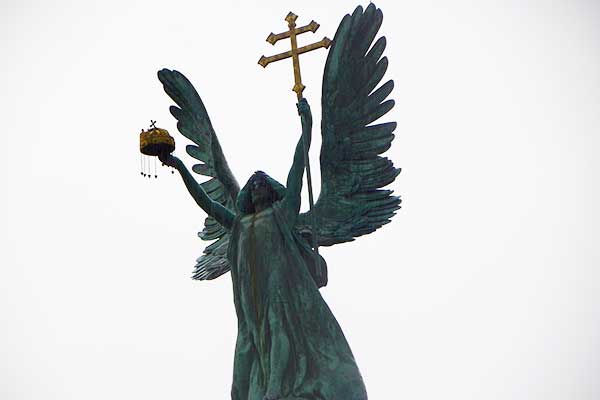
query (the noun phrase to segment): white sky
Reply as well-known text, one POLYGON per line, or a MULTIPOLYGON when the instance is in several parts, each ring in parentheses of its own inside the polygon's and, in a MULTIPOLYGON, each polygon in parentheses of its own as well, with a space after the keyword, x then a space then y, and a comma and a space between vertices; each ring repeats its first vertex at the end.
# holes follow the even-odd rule
MULTIPOLYGON (((160 67, 178 68, 193 82, 206 104, 230 164, 240 183, 259 168, 284 181, 301 127, 295 110, 291 62, 280 62, 262 70, 257 58, 287 50, 287 44, 268 45, 266 35, 285 30, 284 16, 292 9, 301 25, 315 19, 322 25, 318 33, 301 35, 301 45, 333 35, 342 16, 358 5, 353 1, 169 1, 38 2, 4 0, 0 5, 0 45, 2 49, 0 107, 4 151, 0 161, 0 399, 228 399, 236 329, 229 274, 213 282, 196 282, 188 278, 204 244, 196 236, 204 218, 178 177, 160 171, 159 179, 150 181, 139 176, 138 132, 153 119, 175 136, 179 155, 192 165, 167 107, 172 104, 155 76, 160 67)), ((351 244, 322 249, 330 267, 330 285, 322 291, 350 342, 372 399, 592 400, 600 398, 600 283, 598 159, 600 124, 600 7, 593 1, 381 1, 376 4, 385 12, 382 33, 388 37, 389 77, 395 79, 396 108, 385 118, 399 123, 392 149, 387 154, 404 171, 391 187, 404 198, 403 208, 390 225, 351 244)), ((320 86, 325 50, 301 57, 303 77, 318 129, 320 86)), ((317 176, 319 140, 313 141, 312 164, 317 176)))

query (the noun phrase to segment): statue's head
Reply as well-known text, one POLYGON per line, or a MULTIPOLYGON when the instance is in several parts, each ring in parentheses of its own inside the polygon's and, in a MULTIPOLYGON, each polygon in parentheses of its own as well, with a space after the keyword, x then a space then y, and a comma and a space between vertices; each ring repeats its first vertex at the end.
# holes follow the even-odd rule
POLYGON ((237 202, 238 210, 244 214, 251 214, 255 212, 256 208, 263 208, 268 207, 277 201, 283 199, 285 192, 285 187, 262 171, 256 171, 250 178, 238 195, 237 202))

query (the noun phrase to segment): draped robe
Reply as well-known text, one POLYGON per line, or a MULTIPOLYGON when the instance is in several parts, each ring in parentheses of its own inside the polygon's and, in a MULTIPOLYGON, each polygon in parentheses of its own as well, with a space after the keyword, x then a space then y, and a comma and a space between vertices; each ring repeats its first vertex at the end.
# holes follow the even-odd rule
POLYGON ((261 212, 238 215, 233 224, 228 256, 230 262, 235 304, 238 321, 238 332, 234 360, 232 400, 264 400, 273 379, 280 388, 275 391, 277 399, 352 400, 365 400, 367 396, 361 376, 351 351, 339 325, 321 295, 317 284, 324 285, 315 274, 314 255, 305 240, 292 229, 293 221, 289 221, 289 213, 285 212, 283 202, 279 201, 261 212))

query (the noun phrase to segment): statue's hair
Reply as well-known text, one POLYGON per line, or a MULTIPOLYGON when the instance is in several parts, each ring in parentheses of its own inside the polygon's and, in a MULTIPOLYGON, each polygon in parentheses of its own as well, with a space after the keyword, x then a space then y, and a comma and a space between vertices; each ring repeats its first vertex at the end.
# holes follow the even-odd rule
POLYGON ((254 182, 260 180, 264 180, 271 191, 271 197, 273 202, 275 202, 283 199, 287 189, 280 183, 262 171, 256 171, 249 179, 239 193, 236 201, 238 210, 242 214, 251 214, 255 212, 254 205, 252 201, 251 191, 251 187, 254 182))

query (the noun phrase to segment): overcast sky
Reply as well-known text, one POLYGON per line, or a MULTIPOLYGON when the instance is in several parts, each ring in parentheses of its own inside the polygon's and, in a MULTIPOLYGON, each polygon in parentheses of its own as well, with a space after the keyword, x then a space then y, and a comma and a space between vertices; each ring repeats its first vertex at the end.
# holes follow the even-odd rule
MULTIPOLYGON (((262 68, 258 57, 286 51, 290 43, 267 44, 266 36, 286 29, 285 15, 292 10, 302 25, 315 18, 322 28, 299 38, 300 46, 333 35, 341 18, 358 4, 353 1, 43 1, 5 1, 0 2, 1 77, 0 108, 3 148, 0 171, 0 399, 229 399, 236 325, 229 274, 209 283, 190 280, 192 269, 205 244, 196 235, 206 217, 189 196, 178 176, 160 170, 158 180, 139 177, 139 131, 153 119, 175 137, 178 155, 191 167, 194 161, 183 152, 188 140, 179 134, 167 108, 172 104, 155 76, 163 66, 184 72, 202 96, 233 172, 242 183, 258 168, 284 182, 301 129, 294 102, 292 64, 287 60, 262 68)), ((404 171, 390 187, 403 198, 403 207, 390 225, 355 242, 320 250, 329 263, 330 283, 322 291, 352 347, 371 399, 591 400, 600 398, 600 262, 599 239, 600 59, 600 5, 594 1, 377 1, 385 14, 381 32, 388 38, 389 78, 394 79, 396 107, 382 121, 398 121, 397 137, 387 155, 404 171)), ((301 57, 303 79, 316 123, 311 156, 317 190, 321 78, 326 52, 322 49, 301 57)))

